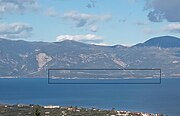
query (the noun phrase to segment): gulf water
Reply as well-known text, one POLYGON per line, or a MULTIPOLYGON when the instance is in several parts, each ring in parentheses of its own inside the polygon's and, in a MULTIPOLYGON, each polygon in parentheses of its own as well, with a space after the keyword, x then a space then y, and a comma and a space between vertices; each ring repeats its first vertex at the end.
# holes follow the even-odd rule
POLYGON ((110 109, 114 108, 117 110, 138 111, 140 112, 159 113, 166 114, 169 116, 180 116, 180 79, 176 78, 170 78, 162 79, 161 84, 48 84, 47 78, 17 78, 13 79, 0 79, 0 104, 30 104, 49 105, 72 106, 84 107, 91 108, 91 107, 103 109, 110 109))

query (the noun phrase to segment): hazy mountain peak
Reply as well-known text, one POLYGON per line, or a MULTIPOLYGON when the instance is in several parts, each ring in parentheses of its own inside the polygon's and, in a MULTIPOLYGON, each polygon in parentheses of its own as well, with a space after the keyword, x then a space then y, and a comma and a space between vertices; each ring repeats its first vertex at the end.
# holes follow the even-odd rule
POLYGON ((155 37, 148 40, 143 43, 137 44, 136 43, 135 47, 154 47, 152 46, 156 47, 167 48, 180 47, 180 39, 176 37, 170 36, 161 36, 159 37, 155 37))

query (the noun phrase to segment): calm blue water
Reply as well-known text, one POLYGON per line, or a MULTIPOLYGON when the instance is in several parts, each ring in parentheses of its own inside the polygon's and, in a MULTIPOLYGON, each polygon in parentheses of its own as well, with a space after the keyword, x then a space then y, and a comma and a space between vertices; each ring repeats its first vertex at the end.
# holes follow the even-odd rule
POLYGON ((26 79, 20 78, 22 79, 0 79, 0 103, 9 103, 13 104, 17 103, 30 104, 50 105, 73 106, 92 107, 104 109, 108 109, 115 108, 118 110, 141 111, 146 112, 162 113, 167 114, 170 116, 180 116, 180 79, 162 79, 162 84, 119 84, 121 85, 114 84, 106 85, 108 84, 80 85, 73 85, 47 84, 47 79, 43 78, 35 79, 29 78, 31 79, 26 79))

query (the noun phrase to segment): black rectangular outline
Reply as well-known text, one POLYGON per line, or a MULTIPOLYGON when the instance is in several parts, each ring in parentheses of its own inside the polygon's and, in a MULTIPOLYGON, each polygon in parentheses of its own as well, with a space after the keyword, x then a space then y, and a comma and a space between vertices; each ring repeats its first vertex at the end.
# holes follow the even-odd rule
POLYGON ((99 69, 101 68, 96 69, 92 68, 93 69, 87 68, 82 68, 84 69, 76 68, 77 69, 73 68, 52 68, 48 69, 48 84, 161 84, 162 79, 161 75, 162 75, 161 73, 161 69, 157 68, 150 69, 146 68, 136 69, 137 68, 122 69, 107 69, 103 68, 99 69), (52 83, 50 81, 50 70, 159 70, 159 82, 153 82, 147 83, 149 82, 145 83, 127 83, 129 82, 123 83, 118 83, 120 82, 114 83, 71 83, 73 82, 69 83, 62 83, 64 82, 52 83))

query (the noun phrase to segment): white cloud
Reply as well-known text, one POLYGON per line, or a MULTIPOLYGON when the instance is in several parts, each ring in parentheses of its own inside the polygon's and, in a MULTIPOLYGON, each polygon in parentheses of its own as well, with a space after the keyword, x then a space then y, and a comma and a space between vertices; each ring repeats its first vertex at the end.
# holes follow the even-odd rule
POLYGON ((37 0, 0 0, 0 14, 10 13, 19 12, 23 12, 27 10, 33 10, 37 9, 38 5, 37 0))
POLYGON ((102 46, 113 46, 111 44, 107 43, 93 43, 91 44, 102 46))
POLYGON ((78 41, 88 43, 99 43, 103 42, 103 38, 100 36, 99 36, 92 34, 88 34, 86 35, 61 35, 57 36, 56 41, 58 41, 71 40, 78 41))
POLYGON ((98 30, 98 27, 94 25, 90 26, 90 31, 95 32, 99 31, 98 30))
POLYGON ((49 16, 54 17, 59 15, 57 11, 53 8, 48 8, 45 13, 48 17, 49 16))
POLYGON ((74 22, 74 24, 75 22, 77 27, 81 27, 86 25, 90 25, 95 23, 99 21, 107 21, 111 19, 113 17, 109 14, 101 15, 95 15, 83 13, 75 12, 77 11, 71 11, 73 12, 68 12, 63 15, 63 18, 67 19, 74 22))
POLYGON ((180 24, 178 23, 171 23, 169 24, 161 30, 166 31, 176 33, 180 33, 180 24))
POLYGON ((4 24, 0 24, 0 38, 12 39, 23 38, 27 38, 31 36, 31 33, 33 29, 30 25, 23 23, 13 23, 7 24, 9 23, 2 23, 4 24))
POLYGON ((157 29, 147 28, 143 29, 143 31, 145 34, 149 34, 162 33, 180 33, 180 23, 171 23, 158 29, 156 28, 157 29))
POLYGON ((153 30, 152 28, 144 28, 143 31, 143 33, 148 34, 157 33, 157 30, 153 30))

